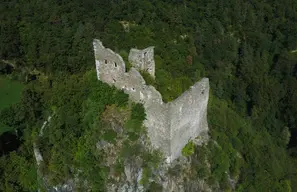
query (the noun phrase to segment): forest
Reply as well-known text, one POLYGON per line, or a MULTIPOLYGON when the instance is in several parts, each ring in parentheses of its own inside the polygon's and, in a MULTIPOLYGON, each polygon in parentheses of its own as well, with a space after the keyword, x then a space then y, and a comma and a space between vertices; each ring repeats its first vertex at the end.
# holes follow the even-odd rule
MULTIPOLYGON (((218 182, 221 191, 231 191, 228 181, 228 176, 239 179, 234 191, 297 191, 297 0, 227 0, 223 1, 207 0, 71 0, 3 0, 0 7, 0 123, 1 127, 0 191, 36 191, 40 186, 37 177, 37 170, 32 147, 35 141, 41 146, 45 157, 44 173, 50 173, 50 183, 55 184, 71 177, 73 165, 84 169, 84 178, 89 178, 94 191, 104 191, 105 168, 98 164, 102 155, 95 152, 94 145, 96 138, 103 137, 112 142, 116 137, 112 131, 106 132, 108 125, 100 118, 106 114, 106 106, 115 105, 115 109, 128 109, 131 114, 124 125, 132 141, 138 139, 145 131, 140 127, 145 115, 142 107, 138 105, 129 106, 127 95, 96 80, 92 40, 96 38, 101 40, 105 46, 127 58, 130 48, 143 48, 155 45, 156 79, 150 81, 162 95, 164 102, 172 101, 202 77, 209 77, 211 90, 208 107, 208 118, 211 140, 207 146, 197 147, 194 153, 183 153, 199 159, 206 155, 211 165, 211 172, 205 171, 203 165, 192 165, 197 179, 206 178, 209 184, 218 182), (42 124, 50 115, 56 116, 43 140, 38 139, 37 135, 42 124), (12 147, 2 147, 7 135, 18 138, 12 147), (121 25, 122 20, 130 24, 128 30, 121 25), (13 90, 7 91, 5 85, 12 83, 13 90)), ((122 155, 131 154, 128 149, 122 155)))

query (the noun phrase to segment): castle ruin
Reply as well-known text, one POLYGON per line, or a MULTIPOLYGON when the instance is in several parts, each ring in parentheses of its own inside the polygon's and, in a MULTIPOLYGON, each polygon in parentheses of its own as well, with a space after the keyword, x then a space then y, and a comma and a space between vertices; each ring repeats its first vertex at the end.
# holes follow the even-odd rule
POLYGON ((95 57, 97 75, 98 79, 110 85, 113 85, 128 94, 130 99, 137 103, 142 103, 145 109, 146 115, 146 119, 144 123, 148 130, 148 135, 154 147, 159 149, 166 155, 167 162, 171 162, 180 156, 183 148, 190 140, 198 137, 201 142, 208 138, 207 109, 209 93, 209 82, 208 78, 204 78, 195 84, 188 90, 172 102, 164 103, 161 95, 153 86, 147 85, 139 71, 145 71, 155 78, 154 46, 141 50, 131 49, 128 58, 132 66, 130 70, 126 73, 126 66, 121 56, 109 49, 104 47, 101 41, 95 39, 93 42, 95 57))

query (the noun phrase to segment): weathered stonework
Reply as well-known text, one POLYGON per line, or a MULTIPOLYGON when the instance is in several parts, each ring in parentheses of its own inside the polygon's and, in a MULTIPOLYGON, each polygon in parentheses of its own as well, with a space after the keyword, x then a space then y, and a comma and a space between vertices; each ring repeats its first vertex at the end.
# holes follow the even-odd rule
POLYGON ((163 103, 161 94, 152 86, 147 85, 138 70, 145 70, 154 77, 155 71, 155 67, 153 47, 142 50, 131 49, 129 56, 129 60, 133 67, 126 73, 125 64, 121 56, 108 49, 103 46, 101 41, 95 39, 93 42, 95 56, 97 75, 98 79, 110 85, 113 85, 128 94, 131 100, 135 102, 142 103, 146 112, 146 119, 143 124, 148 128, 148 134, 153 146, 160 149, 166 156, 169 163, 180 156, 183 147, 187 144, 189 140, 199 137, 202 141, 208 139, 207 108, 209 93, 209 82, 208 78, 204 78, 193 86, 174 101, 167 103, 163 103))
POLYGON ((155 70, 154 51, 154 47, 148 47, 148 48, 141 50, 135 49, 131 49, 130 52, 128 60, 132 65, 134 67, 140 70, 148 72, 152 77, 155 77, 155 70))

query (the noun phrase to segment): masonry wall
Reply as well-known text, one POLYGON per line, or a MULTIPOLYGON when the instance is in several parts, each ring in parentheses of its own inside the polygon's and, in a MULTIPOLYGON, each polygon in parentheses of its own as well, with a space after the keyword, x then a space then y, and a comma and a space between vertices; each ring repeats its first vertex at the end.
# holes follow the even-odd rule
POLYGON ((181 153, 182 148, 187 144, 189 140, 205 134, 208 130, 207 121, 207 107, 209 87, 209 83, 207 77, 198 82, 174 101, 169 103, 163 103, 161 95, 154 87, 145 84, 145 82, 138 70, 143 70, 143 67, 153 67, 153 73, 154 71, 154 61, 152 64, 153 56, 152 47, 147 49, 141 50, 132 49, 129 55, 129 60, 135 62, 129 72, 125 72, 125 64, 121 56, 113 52, 112 50, 105 48, 99 40, 94 40, 93 44, 94 48, 97 74, 99 80, 100 80, 121 89, 128 94, 130 99, 135 102, 142 103, 145 109, 146 115, 146 119, 144 123, 148 130, 148 135, 153 146, 160 149, 165 155, 169 163, 170 162, 177 158, 181 153), (150 56, 144 60, 150 61, 148 64, 142 63, 141 57, 144 52, 146 52, 146 56, 150 56))
POLYGON ((169 111, 169 106, 165 103, 163 103, 160 93, 153 87, 151 86, 147 86, 146 90, 145 95, 147 95, 145 100, 144 101, 144 106, 146 113, 146 121, 145 119, 144 124, 148 129, 148 134, 152 144, 155 148, 160 148, 163 153, 167 156, 170 156, 170 131, 168 111, 169 111))
POLYGON ((208 78, 204 78, 192 86, 189 90, 185 92, 179 97, 177 99, 170 103, 169 112, 170 136, 170 142, 171 160, 176 158, 181 154, 182 148, 190 141, 188 140, 194 139, 203 132, 207 132, 208 128, 207 119, 207 108, 209 93, 209 82, 208 78))
POLYGON ((101 41, 94 39, 93 44, 95 55, 96 68, 98 80, 101 80, 109 84, 113 84, 117 78, 118 79, 125 71, 125 64, 121 56, 115 53, 111 50, 106 48, 103 46, 101 41))
POLYGON ((148 47, 148 48, 141 50, 135 49, 131 49, 128 57, 129 61, 132 65, 134 67, 140 70, 144 71, 148 73, 153 77, 155 77, 155 70, 154 51, 154 47, 148 47))

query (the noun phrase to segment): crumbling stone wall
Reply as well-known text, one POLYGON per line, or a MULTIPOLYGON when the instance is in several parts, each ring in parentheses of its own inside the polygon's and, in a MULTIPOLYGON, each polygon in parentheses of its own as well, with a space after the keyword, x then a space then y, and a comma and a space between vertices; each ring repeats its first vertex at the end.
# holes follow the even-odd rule
POLYGON ((129 55, 128 59, 132 66, 140 70, 147 72, 153 77, 155 77, 155 70, 154 51, 154 47, 148 47, 148 48, 141 50, 135 49, 131 49, 129 55))
POLYGON ((107 83, 109 84, 111 83, 115 83, 116 79, 120 78, 121 75, 125 73, 125 64, 122 58, 119 54, 114 53, 113 51, 109 49, 105 49, 101 41, 97 40, 93 40, 93 45, 95 52, 96 69, 97 73, 98 80, 102 80, 107 83))
POLYGON ((182 149, 188 142, 191 139, 195 139, 198 135, 204 138, 200 139, 207 139, 208 126, 207 121, 207 107, 209 95, 209 82, 208 78, 204 78, 198 82, 174 101, 169 103, 170 106, 169 111, 169 120, 171 135, 170 139, 171 143, 170 149, 171 159, 173 159, 179 156, 182 149))
POLYGON ((146 119, 143 124, 148 128, 148 135, 153 146, 160 149, 166 156, 169 163, 180 156, 182 148, 187 144, 189 140, 198 137, 207 138, 208 125, 207 124, 207 108, 209 88, 209 80, 205 78, 198 82, 174 101, 167 103, 163 103, 161 94, 152 86, 146 85, 144 80, 138 70, 147 70, 153 77, 155 70, 155 63, 153 57, 153 46, 143 50, 130 49, 129 59, 133 67, 127 72, 125 72, 125 64, 121 56, 108 49, 103 46, 101 41, 95 39, 93 42, 98 80, 100 80, 121 89, 129 95, 130 99, 135 102, 142 103, 146 112, 146 119))

